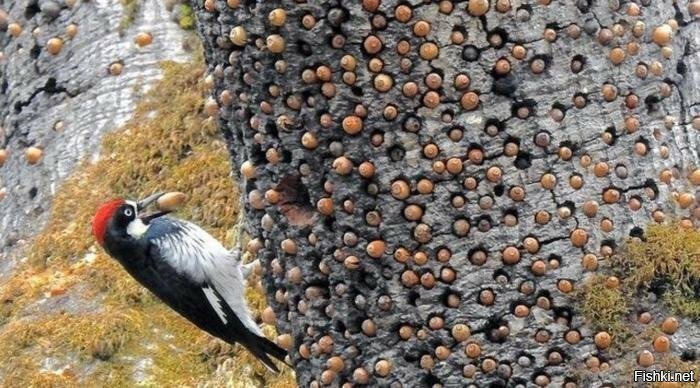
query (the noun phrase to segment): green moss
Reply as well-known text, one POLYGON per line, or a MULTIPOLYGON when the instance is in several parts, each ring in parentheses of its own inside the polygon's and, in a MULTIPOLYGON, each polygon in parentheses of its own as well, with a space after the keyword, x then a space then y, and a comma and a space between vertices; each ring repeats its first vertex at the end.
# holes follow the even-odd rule
POLYGON ((190 30, 194 29, 196 25, 196 21, 194 12, 191 6, 187 4, 179 4, 179 14, 178 23, 180 27, 186 30, 190 30))
POLYGON ((588 324, 596 331, 605 331, 609 333, 619 342, 618 339, 625 340, 631 335, 627 325, 624 321, 625 316, 629 313, 628 298, 619 288, 610 288, 605 285, 606 276, 602 275, 597 275, 586 280, 580 289, 578 295, 580 299, 580 310, 586 318, 588 324))
POLYGON ((127 29, 132 26, 138 14, 140 7, 139 0, 120 0, 121 4, 123 8, 123 14, 119 25, 118 30, 121 37, 127 29))
MULTIPOLYGON (((45 228, 33 241, 28 251, 28 261, 0 287, 0 314, 6 322, 0 329, 0 375, 22 386, 135 386, 135 371, 142 367, 148 386, 194 386, 211 382, 215 387, 222 377, 212 377, 215 368, 224 361, 220 358, 207 360, 203 355, 206 345, 213 339, 159 302, 138 284, 112 259, 96 246, 89 227, 96 208, 108 198, 119 197, 135 198, 158 191, 178 190, 186 193, 189 198, 177 215, 198 223, 220 240, 229 242, 239 219, 239 202, 237 188, 230 176, 231 167, 227 150, 218 132, 215 121, 203 114, 202 109, 209 90, 203 79, 204 69, 200 54, 198 62, 184 64, 167 62, 162 65, 163 77, 145 96, 136 108, 133 118, 121 128, 103 139, 100 159, 95 163, 84 162, 60 188, 53 199, 52 212, 45 228), (75 299, 71 302, 88 310, 77 314, 50 313, 33 320, 21 319, 25 311, 48 293, 57 290, 75 299), (40 360, 50 356, 73 368, 64 374, 43 373, 40 360), (139 366, 139 360, 147 360, 146 366, 139 366)), ((289 387, 294 385, 294 376, 289 370, 278 376, 272 375, 243 348, 236 346, 223 358, 229 358, 235 370, 231 380, 253 386, 289 387)), ((247 291, 255 315, 266 306, 259 281, 253 281, 247 291)), ((265 326, 265 333, 274 337, 274 328, 265 326)))
POLYGON ((674 313, 687 317, 694 320, 700 320, 700 299, 697 295, 675 291, 667 292, 664 297, 664 301, 674 313))
POLYGON ((633 288, 646 287, 655 279, 663 279, 675 288, 679 288, 687 292, 693 292, 690 285, 700 281, 700 231, 692 228, 685 228, 675 224, 650 224, 645 234, 646 241, 635 239, 629 241, 624 252, 615 258, 615 262, 627 273, 626 279, 627 285, 633 288))

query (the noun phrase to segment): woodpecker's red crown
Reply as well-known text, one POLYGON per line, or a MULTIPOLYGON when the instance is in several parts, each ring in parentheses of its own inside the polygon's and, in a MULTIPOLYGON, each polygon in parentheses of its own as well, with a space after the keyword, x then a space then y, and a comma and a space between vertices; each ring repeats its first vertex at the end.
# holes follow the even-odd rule
POLYGON ((104 245, 104 235, 109 221, 113 216, 117 209, 125 203, 125 200, 121 199, 116 199, 103 204, 97 211, 92 222, 92 232, 98 243, 102 246, 104 245))

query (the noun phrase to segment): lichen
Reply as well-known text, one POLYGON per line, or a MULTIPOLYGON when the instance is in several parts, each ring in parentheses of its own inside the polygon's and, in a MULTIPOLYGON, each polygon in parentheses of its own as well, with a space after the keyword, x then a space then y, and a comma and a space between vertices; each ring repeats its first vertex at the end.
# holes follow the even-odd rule
POLYGON ((194 13, 192 7, 186 4, 180 4, 178 10, 178 24, 181 28, 186 30, 190 30, 194 29, 196 25, 196 21, 194 13))
POLYGON ((119 35, 123 35, 128 28, 132 26, 139 12, 140 6, 139 0, 120 0, 123 9, 123 13, 118 28, 119 35))
MULTIPOLYGON (((59 189, 54 198, 51 215, 43 231, 35 238, 27 252, 28 259, 0 288, 0 315, 5 323, 0 329, 0 375, 6 381, 25 386, 132 386, 138 383, 153 386, 191 386, 223 379, 215 371, 228 358, 236 373, 228 375, 235 386, 293 386, 295 381, 290 369, 275 377, 241 347, 236 345, 222 358, 208 361, 204 350, 213 339, 159 302, 98 247, 90 233, 91 218, 101 202, 113 197, 135 198, 161 190, 178 190, 188 194, 188 201, 177 215, 195 222, 229 245, 239 218, 238 188, 231 179, 229 157, 214 120, 204 115, 202 110, 208 89, 203 79, 204 67, 200 60, 188 64, 162 63, 163 77, 145 96, 136 108, 133 118, 120 129, 104 137, 99 160, 95 162, 84 162, 59 189), (50 371, 41 364, 48 357, 63 368, 50 371), (70 308, 51 308, 54 302, 70 308)), ((259 280, 250 283, 246 294, 257 317, 266 304, 259 280)), ((263 326, 265 333, 274 337, 274 327, 263 326)))

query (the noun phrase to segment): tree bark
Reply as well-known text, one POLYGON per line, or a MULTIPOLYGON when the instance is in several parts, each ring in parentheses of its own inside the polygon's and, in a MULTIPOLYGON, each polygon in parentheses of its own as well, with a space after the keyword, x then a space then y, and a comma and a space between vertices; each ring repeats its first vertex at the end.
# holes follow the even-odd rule
MULTIPOLYGON (((698 167, 698 46, 697 2, 543 1, 525 4, 518 1, 365 1, 195 1, 208 66, 215 79, 221 125, 239 174, 252 244, 266 270, 265 283, 280 332, 293 334, 294 344, 290 352, 300 385, 453 386, 506 386, 620 383, 624 377, 611 354, 596 348, 592 332, 568 292, 583 282, 587 271, 617 252, 628 236, 642 236, 654 213, 698 223, 696 204, 680 209, 670 198, 674 190, 698 195, 686 178, 698 167), (581 376, 579 372, 592 354, 614 366, 605 374, 581 376), (564 355, 559 364, 547 360, 552 350, 564 355), (530 309, 520 318, 517 305, 530 309)), ((680 353, 699 344, 698 332, 689 323, 675 350, 680 353)))

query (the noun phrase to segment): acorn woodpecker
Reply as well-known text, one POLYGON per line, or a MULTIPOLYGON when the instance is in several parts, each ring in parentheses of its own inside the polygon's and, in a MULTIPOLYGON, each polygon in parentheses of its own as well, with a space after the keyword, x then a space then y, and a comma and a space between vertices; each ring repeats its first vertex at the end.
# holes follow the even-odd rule
POLYGON ((120 199, 113 200, 104 204, 97 210, 92 223, 92 231, 97 241, 109 255, 119 261, 129 274, 174 310, 203 330, 229 343, 239 343, 250 351, 271 371, 280 372, 269 356, 284 362, 287 352, 266 338, 251 317, 244 296, 245 289, 244 278, 250 270, 250 265, 242 266, 239 252, 226 250, 215 238, 193 223, 170 217, 163 217, 170 211, 159 211, 148 214, 140 213, 164 194, 159 193, 137 202, 120 199))

